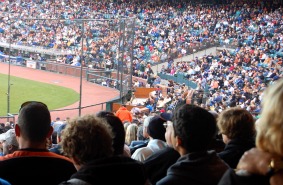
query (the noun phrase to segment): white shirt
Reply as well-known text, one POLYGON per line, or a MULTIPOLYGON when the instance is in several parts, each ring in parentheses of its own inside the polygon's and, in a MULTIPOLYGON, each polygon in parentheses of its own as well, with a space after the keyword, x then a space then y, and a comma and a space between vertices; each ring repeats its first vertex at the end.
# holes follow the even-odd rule
POLYGON ((139 148, 132 154, 131 158, 137 160, 141 162, 145 161, 147 158, 155 152, 160 150, 166 147, 167 147, 166 141, 165 143, 164 141, 157 139, 153 139, 152 141, 151 139, 146 147, 139 148))

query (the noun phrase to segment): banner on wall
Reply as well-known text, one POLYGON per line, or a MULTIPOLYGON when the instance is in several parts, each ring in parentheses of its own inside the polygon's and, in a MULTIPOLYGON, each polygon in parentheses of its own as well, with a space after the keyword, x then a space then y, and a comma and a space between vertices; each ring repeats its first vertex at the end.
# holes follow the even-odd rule
POLYGON ((26 63, 26 67, 32 68, 36 69, 36 62, 31 60, 27 60, 26 63))

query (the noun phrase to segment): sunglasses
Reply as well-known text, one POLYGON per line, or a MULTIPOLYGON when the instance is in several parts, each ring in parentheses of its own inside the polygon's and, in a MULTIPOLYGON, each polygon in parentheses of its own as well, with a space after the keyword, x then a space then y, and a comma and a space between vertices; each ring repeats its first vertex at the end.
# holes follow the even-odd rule
POLYGON ((46 108, 48 109, 47 105, 41 102, 37 101, 27 101, 23 103, 22 103, 20 107, 19 112, 23 109, 21 108, 23 108, 28 105, 32 103, 34 103, 42 105, 46 108))

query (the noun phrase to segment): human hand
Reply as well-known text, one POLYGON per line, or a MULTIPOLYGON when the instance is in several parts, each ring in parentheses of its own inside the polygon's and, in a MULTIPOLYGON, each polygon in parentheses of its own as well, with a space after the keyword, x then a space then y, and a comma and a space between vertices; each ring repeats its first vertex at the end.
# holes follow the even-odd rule
POLYGON ((283 171, 281 171, 273 175, 270 179, 270 185, 282 185, 283 183, 283 177, 282 179, 283 175, 283 171))
POLYGON ((255 174, 266 175, 269 169, 269 164, 272 158, 271 154, 262 151, 256 148, 254 148, 244 153, 240 160, 238 164, 237 169, 244 170, 252 174, 255 174))

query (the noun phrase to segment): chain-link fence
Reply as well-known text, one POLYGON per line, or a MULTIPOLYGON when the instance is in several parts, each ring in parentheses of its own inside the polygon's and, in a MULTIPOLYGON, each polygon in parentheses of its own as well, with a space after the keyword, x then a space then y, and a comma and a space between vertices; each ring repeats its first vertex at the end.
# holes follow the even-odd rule
MULTIPOLYGON (((98 84, 118 89, 120 92, 120 99, 124 96, 131 90, 132 84, 132 79, 131 72, 132 68, 135 21, 135 17, 119 17, 108 14, 100 14, 94 15, 95 19, 66 19, 62 15, 60 19, 41 19, 37 18, 31 19, 23 19, 12 14, 7 14, 7 18, 2 21, 6 26, 0 33, 0 62, 4 62, 9 64, 9 72, 8 76, 14 75, 10 73, 10 65, 16 65, 79 77, 98 84)), ((7 105, 8 103, 7 113, 10 113, 9 103, 10 105, 10 78, 8 78, 8 96, 7 105)), ((82 89, 80 89, 80 99, 79 112, 82 107, 81 100, 82 89)))

